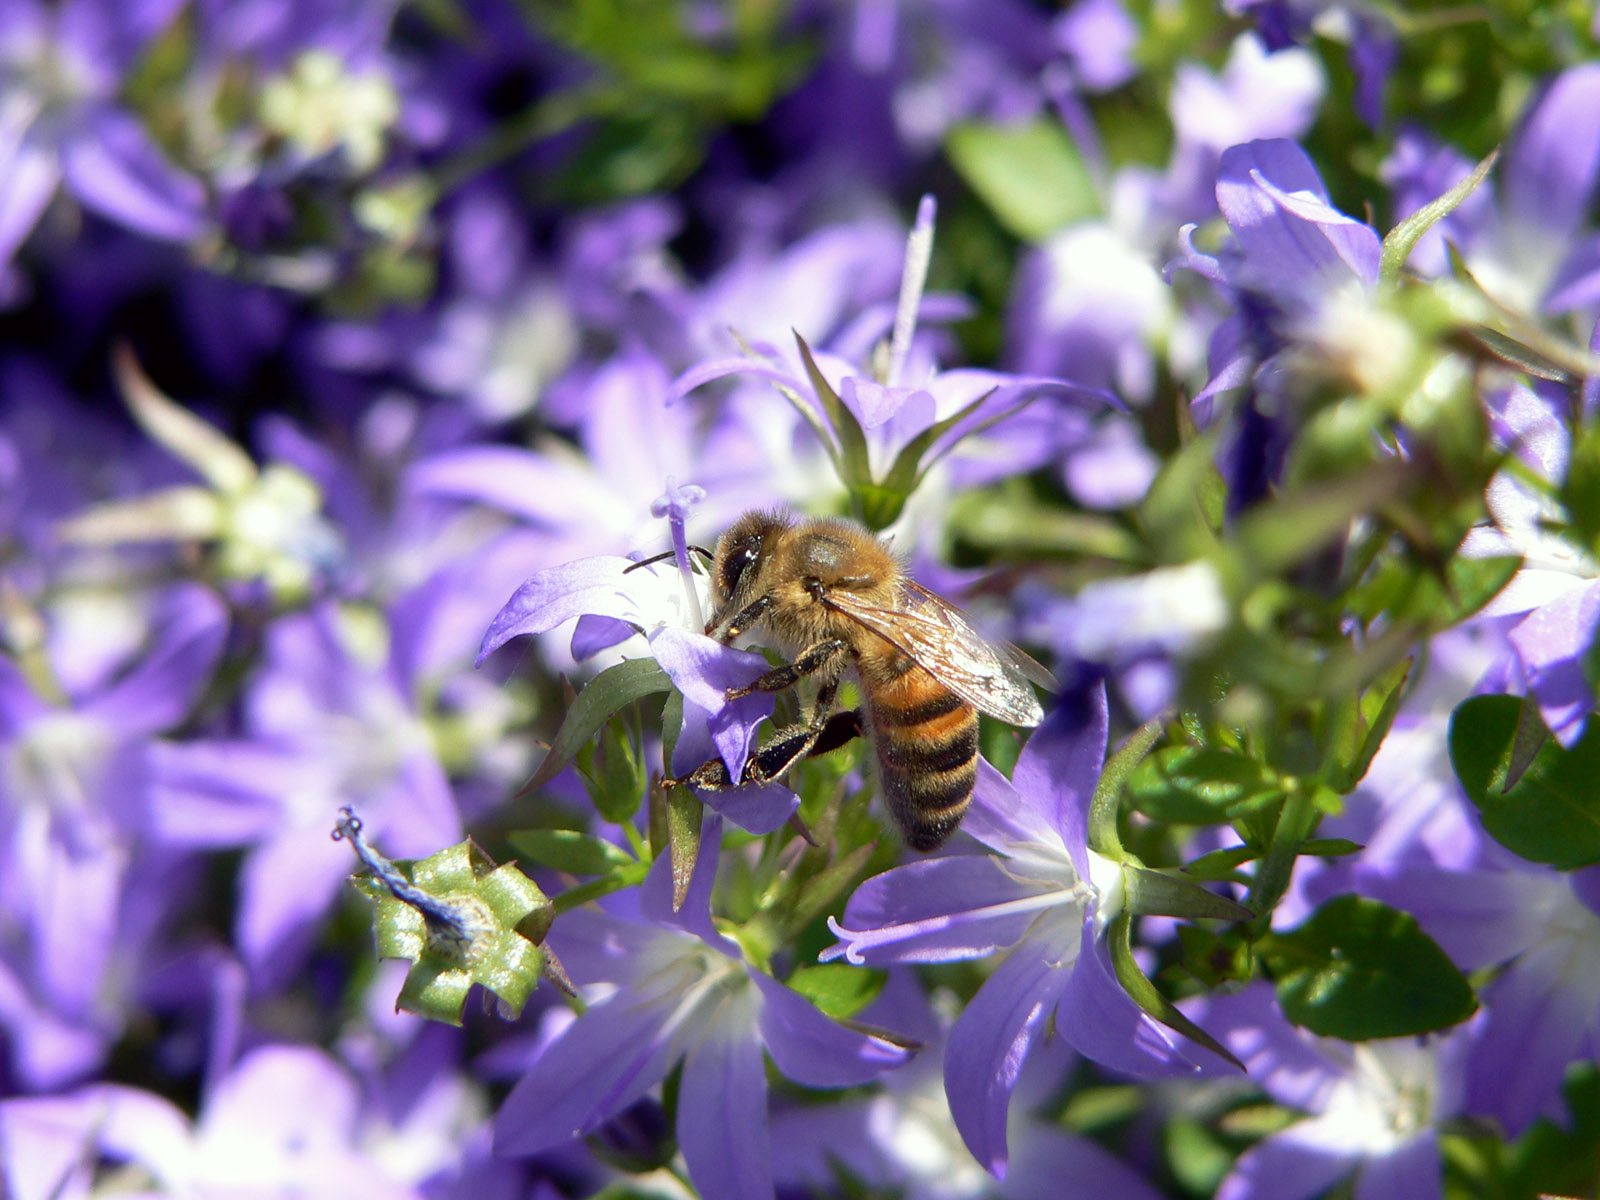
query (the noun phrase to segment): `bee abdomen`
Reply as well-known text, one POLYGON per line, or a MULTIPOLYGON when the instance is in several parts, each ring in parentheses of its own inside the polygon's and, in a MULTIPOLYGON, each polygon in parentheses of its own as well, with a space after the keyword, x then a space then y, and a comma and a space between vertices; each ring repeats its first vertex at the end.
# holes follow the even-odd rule
POLYGON ((923 851, 934 849, 955 831, 970 801, 976 777, 978 753, 978 722, 975 710, 952 693, 943 690, 938 695, 903 706, 881 695, 869 706, 879 766, 880 784, 890 813, 913 848, 923 851))

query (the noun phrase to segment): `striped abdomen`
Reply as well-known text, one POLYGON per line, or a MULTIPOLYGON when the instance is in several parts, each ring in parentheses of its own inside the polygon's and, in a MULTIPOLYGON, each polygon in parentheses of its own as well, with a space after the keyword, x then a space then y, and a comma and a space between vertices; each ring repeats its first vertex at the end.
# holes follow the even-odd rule
POLYGON ((880 785, 890 814, 903 831, 908 844, 920 851, 933 850, 955 831, 969 803, 976 778, 978 755, 978 722, 976 710, 938 682, 924 669, 916 665, 897 678, 870 689, 865 706, 878 758, 880 785))

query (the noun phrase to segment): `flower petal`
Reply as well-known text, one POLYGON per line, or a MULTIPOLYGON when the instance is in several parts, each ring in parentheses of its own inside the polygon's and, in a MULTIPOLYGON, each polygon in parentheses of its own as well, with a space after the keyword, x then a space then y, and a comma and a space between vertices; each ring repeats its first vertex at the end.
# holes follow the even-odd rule
POLYGON ((763 1002, 757 1018, 761 1036, 771 1057, 784 1075, 811 1088, 846 1087, 865 1083, 909 1060, 912 1051, 863 1032, 841 1025, 824 1015, 806 998, 754 968, 749 972, 761 993, 763 1002))
POLYGON ((678 1100, 678 1138, 691 1179, 702 1200, 762 1200, 773 1195, 766 1079, 760 1046, 748 1028, 742 1029, 718 1027, 686 1056, 678 1100))
POLYGON ((82 126, 73 129, 60 146, 62 175, 75 196, 85 205, 113 221, 151 237, 184 242, 197 236, 204 226, 205 189, 197 179, 174 168, 136 118, 122 111, 107 106, 92 113, 82 126))
POLYGON ((945 1057, 945 1087, 950 1109, 964 1141, 979 1163, 998 1177, 1004 1176, 1007 1157, 1006 1125, 1008 1104, 1029 1048, 1071 975, 1055 966, 1051 947, 1032 937, 1017 946, 971 1000, 951 1030, 945 1057))
POLYGON ((220 656, 227 630, 227 612, 218 598, 204 587, 196 585, 179 587, 165 598, 164 609, 150 651, 131 672, 84 706, 85 713, 129 733, 157 732, 179 722, 211 677, 211 671, 220 656))
POLYGON ((916 861, 878 875, 860 884, 848 903, 843 923, 829 923, 842 941, 820 955, 824 962, 842 956, 852 963, 878 965, 895 963, 951 961, 982 956, 1020 940, 1039 913, 1036 907, 1019 908, 1013 903, 1038 893, 1039 888, 1019 882, 989 855, 953 855, 916 861))
POLYGON ((1243 1154, 1217 1190, 1216 1200, 1301 1200, 1318 1195, 1354 1169, 1358 1158, 1319 1143, 1314 1134, 1322 1123, 1313 1120, 1300 1122, 1284 1132, 1268 1137, 1243 1154))
POLYGON ((672 1061, 670 1037, 664 1037, 675 1000, 671 994, 642 1000, 621 991, 593 1005, 552 1040, 503 1102, 494 1120, 495 1152, 504 1155, 531 1155, 550 1149, 588 1132, 635 1099, 667 1073, 672 1061))
POLYGON ((524 634, 545 632, 577 617, 591 614, 623 620, 637 619, 643 606, 639 599, 640 589, 651 590, 659 584, 649 567, 629 573, 630 559, 602 554, 542 570, 522 584, 495 617, 483 639, 477 659, 479 665, 506 641, 524 634))
POLYGON ((1179 1046, 1176 1037, 1139 1008, 1117 982, 1104 947, 1095 940, 1091 922, 1083 926, 1081 947, 1057 1011, 1057 1029, 1079 1052, 1101 1064, 1137 1077, 1193 1072, 1196 1068, 1179 1046))
POLYGON ((1439 1200, 1443 1195, 1443 1179, 1436 1134, 1432 1128, 1423 1128, 1410 1142, 1388 1154, 1369 1158, 1363 1166, 1356 1182, 1354 1200, 1439 1200))

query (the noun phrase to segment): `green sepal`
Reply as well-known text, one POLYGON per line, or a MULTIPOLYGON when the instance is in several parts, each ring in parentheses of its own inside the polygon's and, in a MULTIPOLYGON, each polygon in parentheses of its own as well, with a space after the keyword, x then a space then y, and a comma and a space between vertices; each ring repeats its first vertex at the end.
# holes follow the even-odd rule
POLYGON ((1450 720, 1448 743, 1453 769, 1491 836, 1524 859, 1570 870, 1600 861, 1600 725, 1592 721, 1584 736, 1569 750, 1547 736, 1533 703, 1510 694, 1472 697, 1457 707, 1450 720))
POLYGON ((1327 708, 1327 763, 1323 776, 1330 787, 1343 795, 1353 791, 1365 775, 1398 713, 1413 660, 1406 658, 1393 666, 1356 697, 1346 700, 1335 696, 1327 708))
POLYGON ((1245 1065, 1225 1047, 1173 1005, 1142 972, 1133 954, 1131 943, 1132 913, 1125 909, 1110 923, 1105 938, 1115 975, 1122 988, 1137 1005, 1152 1018, 1218 1055, 1241 1071, 1246 1071, 1245 1065))
POLYGON ((1460 206, 1483 181, 1498 160, 1499 152, 1498 147, 1479 162, 1470 174, 1436 199, 1423 206, 1395 226, 1383 239, 1380 263, 1380 282, 1393 285, 1399 278, 1400 272, 1415 246, 1429 229, 1460 206))
POLYGON ((803 337, 796 331, 795 336, 803 363, 827 422, 838 442, 844 485, 853 492, 872 484, 869 455, 864 433, 858 421, 824 377, 803 337))
POLYGON ((1152 718, 1137 729, 1106 759, 1092 799, 1087 826, 1087 843, 1089 848, 1106 857, 1121 862, 1127 858, 1117 827, 1118 815, 1123 787, 1160 735, 1164 726, 1159 718, 1152 718))
POLYGON ((652 658, 629 659, 603 671, 575 696, 544 760, 518 794, 525 795, 548 783, 575 758, 578 752, 613 715, 628 704, 646 695, 672 690, 671 680, 652 658))
POLYGON ((1465 976, 1410 915, 1368 898, 1347 894, 1328 900, 1297 928, 1265 936, 1256 943, 1257 953, 1275 979, 1279 1003, 1287 1019, 1319 1035, 1357 1041, 1424 1034, 1456 1025, 1477 1011, 1477 999, 1465 976))
POLYGON ((468 938, 465 945, 437 936, 430 917, 417 907, 395 896, 381 880, 365 872, 351 878, 356 887, 376 900, 374 927, 379 957, 405 959, 413 964, 397 999, 397 1008, 429 1019, 459 1026, 466 996, 475 982, 497 996, 503 1013, 516 1017, 547 965, 547 954, 537 943, 547 933, 554 908, 538 887, 512 864, 498 866, 469 839, 421 860, 396 862, 392 865, 407 882, 457 913, 468 938))
POLYGON ((1251 921, 1255 915, 1251 910, 1228 897, 1212 892, 1193 881, 1161 871, 1143 867, 1124 866, 1123 873, 1127 909, 1134 915, 1159 915, 1190 919, 1210 918, 1232 921, 1251 921))

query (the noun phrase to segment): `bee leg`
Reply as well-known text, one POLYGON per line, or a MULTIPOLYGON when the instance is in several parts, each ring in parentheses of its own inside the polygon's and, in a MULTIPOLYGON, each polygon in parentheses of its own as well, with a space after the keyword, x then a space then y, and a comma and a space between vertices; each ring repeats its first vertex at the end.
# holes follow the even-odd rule
POLYGON ((661 782, 663 787, 690 786, 710 791, 726 790, 739 786, 756 786, 781 779, 802 758, 830 752, 847 744, 862 733, 861 711, 857 709, 828 715, 837 686, 834 681, 820 690, 810 719, 781 731, 757 751, 747 762, 741 784, 732 781, 725 763, 720 758, 710 760, 682 778, 664 778, 661 782))
MULTIPOLYGON (((759 692, 775 692, 784 690, 796 684, 800 679, 826 669, 838 667, 840 658, 849 653, 850 645, 844 639, 834 638, 819 642, 806 649, 791 663, 771 669, 747 685, 726 690, 725 699, 733 700, 759 692)), ((819 695, 819 708, 825 707, 819 695)))
POLYGON ((773 602, 773 596, 769 593, 759 597, 729 619, 723 627, 720 633, 715 632, 717 628, 716 622, 708 623, 704 631, 707 636, 713 636, 726 643, 730 643, 764 614, 773 602))

